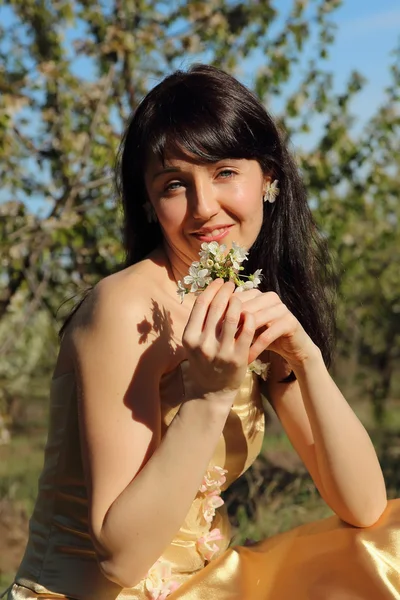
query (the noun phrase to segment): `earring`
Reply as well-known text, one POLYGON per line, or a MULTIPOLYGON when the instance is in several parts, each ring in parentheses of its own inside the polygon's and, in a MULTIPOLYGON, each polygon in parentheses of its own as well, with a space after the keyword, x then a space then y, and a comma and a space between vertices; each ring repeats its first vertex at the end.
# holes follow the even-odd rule
POLYGON ((264 193, 263 200, 265 202, 274 203, 276 199, 280 192, 280 190, 278 186, 278 181, 277 179, 272 182, 272 183, 269 181, 266 186, 264 193))
POLYGON ((155 211, 153 205, 149 202, 148 201, 143 204, 144 211, 145 209, 146 216, 148 223, 153 223, 151 222, 157 223, 158 219, 155 211))

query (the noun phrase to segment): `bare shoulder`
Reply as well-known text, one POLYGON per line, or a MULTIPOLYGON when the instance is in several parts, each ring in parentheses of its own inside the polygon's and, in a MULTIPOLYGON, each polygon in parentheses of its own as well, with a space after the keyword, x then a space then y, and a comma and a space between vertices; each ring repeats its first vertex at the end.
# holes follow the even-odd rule
POLYGON ((97 355, 106 342, 118 352, 133 353, 138 357, 148 349, 146 356, 155 360, 162 373, 173 369, 184 357, 181 342, 183 330, 189 316, 190 310, 188 303, 181 304, 176 293, 176 283, 170 279, 165 263, 157 254, 103 279, 88 293, 71 319, 63 337, 54 377, 75 369, 77 356, 88 357, 89 353, 97 355))
POLYGON ((81 354, 102 344, 106 341, 114 347, 124 348, 128 351, 134 346, 143 351, 152 347, 151 354, 157 353, 157 364, 162 365, 163 350, 167 344, 170 336, 170 324, 168 318, 168 311, 163 310, 164 297, 160 283, 164 277, 159 268, 150 261, 142 262, 102 279, 87 295, 71 321, 62 344, 69 349, 68 354, 81 354))
POLYGON ((122 319, 137 320, 141 310, 150 313, 151 301, 157 293, 156 286, 152 285, 151 279, 147 279, 140 263, 103 279, 88 293, 78 310, 72 321, 71 334, 77 336, 87 329, 95 327, 101 324, 107 324, 112 325, 120 323, 122 319))

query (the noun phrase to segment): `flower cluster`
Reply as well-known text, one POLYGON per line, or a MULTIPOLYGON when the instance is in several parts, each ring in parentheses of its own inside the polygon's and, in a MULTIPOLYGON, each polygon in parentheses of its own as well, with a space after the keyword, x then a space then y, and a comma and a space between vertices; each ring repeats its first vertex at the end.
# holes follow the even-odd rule
POLYGON ((149 569, 145 582, 145 588, 151 600, 164 600, 181 585, 177 582, 172 580, 172 571, 171 564, 167 561, 160 559, 149 569))
POLYGON ((197 294, 204 290, 211 281, 220 277, 225 281, 233 281, 237 287, 235 292, 257 288, 261 282, 261 269, 257 269, 254 274, 247 276, 242 274, 242 277, 246 277, 246 282, 239 277, 239 272, 245 268, 241 264, 248 259, 248 252, 234 242, 232 242, 232 248, 226 253, 227 246, 214 241, 209 243, 205 242, 201 244, 201 249, 199 253, 200 260, 192 263, 189 269, 189 274, 184 277, 182 281, 178 281, 178 288, 177 292, 183 302, 185 294, 192 292, 197 294))

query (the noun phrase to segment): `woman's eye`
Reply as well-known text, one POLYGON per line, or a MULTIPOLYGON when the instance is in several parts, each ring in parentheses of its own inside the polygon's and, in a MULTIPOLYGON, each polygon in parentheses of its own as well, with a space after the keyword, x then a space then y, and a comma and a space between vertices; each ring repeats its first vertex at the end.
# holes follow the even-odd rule
POLYGON ((177 189, 182 185, 181 182, 172 182, 168 184, 167 184, 164 190, 166 192, 173 191, 177 189))
POLYGON ((222 178, 228 178, 235 174, 236 173, 232 170, 229 169, 225 169, 219 173, 219 176, 222 176, 222 178))

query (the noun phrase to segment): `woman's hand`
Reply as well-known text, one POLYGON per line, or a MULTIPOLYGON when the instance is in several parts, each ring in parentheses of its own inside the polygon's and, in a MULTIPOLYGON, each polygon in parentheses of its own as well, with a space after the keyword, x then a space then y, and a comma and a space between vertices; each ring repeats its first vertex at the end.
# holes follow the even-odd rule
POLYGON ((274 292, 267 292, 263 293, 258 290, 250 290, 237 294, 242 303, 242 311, 249 312, 254 316, 256 332, 249 354, 249 362, 253 361, 264 351, 268 349, 282 356, 293 370, 304 364, 307 359, 318 354, 319 350, 296 318, 282 302, 279 296, 274 292))
POLYGON ((236 393, 246 373, 250 348, 255 332, 255 317, 243 307, 242 303, 234 291, 235 287, 232 282, 224 283, 222 279, 217 279, 212 282, 196 299, 182 338, 182 342, 189 360, 191 375, 203 396, 220 392, 229 392, 232 397, 232 390, 236 393))

